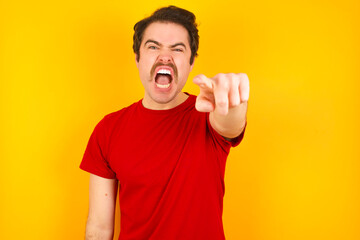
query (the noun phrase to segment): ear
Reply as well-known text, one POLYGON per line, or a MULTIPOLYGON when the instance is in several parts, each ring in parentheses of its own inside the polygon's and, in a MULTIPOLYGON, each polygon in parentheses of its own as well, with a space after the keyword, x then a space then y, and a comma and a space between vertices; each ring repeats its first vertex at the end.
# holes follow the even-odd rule
POLYGON ((139 55, 135 54, 135 61, 137 68, 139 63, 138 60, 138 56, 139 55))
POLYGON ((191 72, 194 66, 195 60, 195 57, 193 61, 193 62, 190 67, 190 70, 191 72))

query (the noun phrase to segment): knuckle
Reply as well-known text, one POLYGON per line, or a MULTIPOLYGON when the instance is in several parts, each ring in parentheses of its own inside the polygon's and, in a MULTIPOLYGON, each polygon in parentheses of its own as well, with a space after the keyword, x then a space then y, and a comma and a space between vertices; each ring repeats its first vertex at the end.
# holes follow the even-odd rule
POLYGON ((218 78, 222 78, 226 75, 223 73, 219 73, 214 76, 218 78))
POLYGON ((232 107, 236 107, 240 105, 240 102, 235 102, 232 106, 232 107))
POLYGON ((216 75, 215 74, 214 80, 217 82, 223 82, 224 80, 225 78, 226 80, 226 75, 224 73, 220 73, 216 75))
POLYGON ((248 82, 248 77, 246 73, 238 73, 239 78, 241 78, 243 80, 247 80, 248 82))
POLYGON ((240 103, 240 99, 238 98, 234 98, 232 101, 231 106, 238 106, 240 103))
POLYGON ((230 78, 232 79, 230 80, 232 85, 234 86, 238 85, 240 81, 239 80, 239 79, 235 74, 234 77, 230 78))
POLYGON ((220 89, 218 90, 223 91, 228 92, 230 89, 230 85, 228 81, 221 81, 223 82, 218 82, 217 89, 220 89))
POLYGON ((216 102, 219 107, 224 107, 228 105, 228 103, 225 99, 221 99, 216 102))
POLYGON ((231 78, 232 79, 237 79, 239 76, 237 74, 233 73, 229 73, 229 75, 231 78))
POLYGON ((222 89, 228 91, 233 88, 237 88, 242 82, 249 82, 247 75, 244 73, 218 73, 213 79, 214 83, 222 89))

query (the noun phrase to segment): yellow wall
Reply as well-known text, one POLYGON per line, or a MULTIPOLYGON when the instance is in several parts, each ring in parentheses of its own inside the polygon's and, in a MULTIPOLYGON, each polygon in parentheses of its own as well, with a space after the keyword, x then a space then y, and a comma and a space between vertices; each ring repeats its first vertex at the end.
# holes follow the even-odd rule
MULTIPOLYGON (((211 76, 219 72, 247 72, 250 78, 251 90, 246 137, 242 144, 231 152, 227 166, 223 221, 227 239, 265 240, 342 239, 351 240, 360 239, 360 152, 359 148, 360 122, 360 4, 358 0, 328 1, 320 0, 290 1, 239 1, 235 0, 207 1, 182 0, 171 2, 196 13, 200 26, 200 51, 191 77, 201 73, 211 76)), ((132 51, 133 24, 157 8, 169 4, 164 1, 73 1, 50 1, 35 0, 31 1, 0 1, 0 135, 0 239, 82 239, 87 214, 88 174, 78 169, 88 139, 95 125, 105 114, 119 109, 141 98, 143 90, 139 80, 132 51)), ((189 80, 185 90, 197 94, 199 89, 189 80)))

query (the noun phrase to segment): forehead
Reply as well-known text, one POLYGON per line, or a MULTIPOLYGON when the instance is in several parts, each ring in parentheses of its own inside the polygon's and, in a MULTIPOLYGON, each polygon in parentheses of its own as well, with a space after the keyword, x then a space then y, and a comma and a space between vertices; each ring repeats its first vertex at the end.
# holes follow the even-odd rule
POLYGON ((189 45, 189 36, 188 32, 185 27, 179 24, 168 22, 152 22, 146 29, 143 36, 142 42, 145 43, 148 39, 154 40, 162 44, 172 44, 180 42, 184 43, 185 45, 189 45))

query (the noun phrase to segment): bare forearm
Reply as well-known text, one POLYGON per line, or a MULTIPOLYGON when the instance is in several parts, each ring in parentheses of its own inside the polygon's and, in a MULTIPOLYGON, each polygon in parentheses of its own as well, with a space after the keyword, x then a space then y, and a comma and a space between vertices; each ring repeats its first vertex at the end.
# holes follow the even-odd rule
POLYGON ((86 231, 85 240, 111 240, 113 239, 113 235, 114 233, 113 228, 106 228, 98 226, 97 226, 94 224, 88 222, 86 226, 86 231))
POLYGON ((86 240, 112 240, 114 233, 114 228, 115 208, 117 192, 118 185, 118 181, 115 179, 109 179, 103 178, 92 174, 90 175, 89 194, 89 212, 86 225, 86 240))

